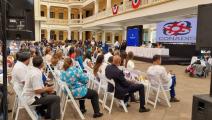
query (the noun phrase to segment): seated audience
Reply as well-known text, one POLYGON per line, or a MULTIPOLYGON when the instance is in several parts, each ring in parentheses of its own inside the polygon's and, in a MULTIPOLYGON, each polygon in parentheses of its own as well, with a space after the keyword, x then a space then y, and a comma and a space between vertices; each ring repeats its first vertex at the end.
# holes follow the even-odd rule
POLYGON ((19 92, 22 92, 24 85, 26 79, 25 78, 26 73, 27 73, 29 68, 28 67, 28 66, 30 62, 30 53, 28 52, 19 52, 21 53, 17 53, 17 61, 12 71, 12 80, 14 87, 17 87, 15 88, 21 91, 19 92))
POLYGON ((51 63, 52 53, 51 48, 49 47, 47 47, 45 51, 45 55, 44 58, 46 61, 46 62, 50 64, 51 63))
POLYGON ((113 79, 115 83, 115 88, 112 88, 112 87, 109 83, 109 91, 113 91, 115 89, 115 96, 116 98, 124 100, 124 102, 127 102, 129 98, 129 94, 139 91, 140 99, 140 107, 139 112, 148 112, 151 110, 145 107, 145 98, 144 85, 142 84, 135 84, 127 81, 125 78, 123 71, 121 71, 118 67, 121 63, 121 57, 117 55, 113 57, 113 62, 112 64, 107 66, 105 71, 107 79, 113 79))
POLYGON ((98 73, 99 74, 105 75, 105 69, 107 65, 108 64, 104 63, 104 55, 99 55, 94 66, 93 71, 94 75, 99 79, 98 73))
POLYGON ((88 98, 86 99, 91 99, 91 102, 94 110, 94 114, 93 117, 95 118, 100 117, 104 114, 100 113, 99 102, 99 98, 97 92, 88 88, 87 87, 87 83, 89 79, 88 78, 82 71, 75 67, 73 67, 73 64, 71 59, 70 58, 66 58, 64 61, 64 65, 63 66, 64 70, 61 74, 61 80, 65 82, 69 86, 72 93, 75 98, 79 98, 82 100, 79 100, 80 107, 80 111, 81 109, 82 113, 84 113, 86 112, 85 105, 85 100, 82 99, 88 98))
POLYGON ((113 52, 112 48, 110 48, 108 54, 107 52, 104 56, 104 60, 107 64, 109 57, 113 56, 113 52))
POLYGON ((76 53, 75 52, 75 48, 73 47, 72 46, 69 50, 68 55, 70 58, 75 59, 76 53))
POLYGON ((132 54, 134 53, 130 51, 127 55, 127 57, 126 68, 132 70, 134 69, 135 65, 133 61, 134 54, 132 54))
POLYGON ((36 109, 38 113, 45 117, 45 119, 48 119, 55 120, 60 118, 60 97, 53 94, 54 90, 53 86, 47 87, 49 86, 44 86, 42 79, 42 72, 41 70, 44 64, 43 65, 43 61, 42 57, 38 56, 37 56, 33 58, 33 66, 31 70, 27 72, 26 78, 25 85, 23 89, 23 93, 22 96, 27 103, 27 104, 32 105, 39 105, 36 109), (46 109, 47 111, 44 110, 46 109))
POLYGON ((123 53, 122 51, 120 55, 121 59, 121 64, 119 65, 125 67, 126 62, 127 54, 124 50, 123 53))
POLYGON ((161 66, 161 56, 157 55, 153 56, 153 65, 149 67, 147 71, 147 75, 150 80, 152 80, 151 83, 152 85, 156 84, 157 85, 158 83, 159 82, 154 80, 161 80, 161 82, 164 87, 166 86, 170 87, 170 102, 179 102, 179 100, 175 97, 176 95, 175 93, 176 79, 175 75, 171 74, 173 73, 168 74, 168 73, 165 68, 166 67, 161 66), (161 78, 157 79, 155 78, 159 77, 161 78), (155 83, 152 83, 152 81, 155 81, 155 83))
POLYGON ((77 47, 76 52, 75 59, 79 64, 83 71, 84 68, 83 63, 83 58, 81 50, 78 48, 77 47))
POLYGON ((91 60, 91 52, 87 51, 85 55, 83 64, 84 64, 91 68, 92 69, 93 68, 93 64, 91 60))

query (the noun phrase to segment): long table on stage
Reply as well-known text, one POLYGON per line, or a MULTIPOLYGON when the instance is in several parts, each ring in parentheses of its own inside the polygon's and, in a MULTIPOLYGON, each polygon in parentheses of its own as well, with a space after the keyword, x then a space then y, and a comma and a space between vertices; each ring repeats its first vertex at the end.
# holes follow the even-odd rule
POLYGON ((163 48, 151 48, 137 47, 128 46, 126 49, 126 52, 132 51, 134 54, 134 56, 144 58, 152 59, 154 55, 156 55, 169 56, 169 49, 163 48))

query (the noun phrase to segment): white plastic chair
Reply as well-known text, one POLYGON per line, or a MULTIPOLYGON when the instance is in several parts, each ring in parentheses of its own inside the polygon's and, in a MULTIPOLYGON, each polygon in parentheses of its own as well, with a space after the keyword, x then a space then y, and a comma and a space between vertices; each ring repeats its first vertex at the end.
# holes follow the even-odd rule
POLYGON ((63 89, 64 87, 64 93, 67 94, 67 98, 66 96, 65 101, 63 108, 62 114, 63 118, 62 116, 63 119, 66 109, 68 101, 69 102, 71 102, 72 103, 74 107, 77 111, 81 119, 85 119, 85 118, 81 111, 74 98, 71 92, 66 83, 65 82, 62 86, 63 89))
POLYGON ((148 97, 147 102, 154 106, 155 109, 158 101, 159 101, 159 97, 160 93, 162 93, 169 108, 170 106, 171 108, 171 105, 168 97, 166 93, 167 92, 169 92, 170 91, 169 86, 170 85, 162 85, 160 76, 157 76, 148 74, 148 76, 150 83, 150 88, 149 92, 150 91, 152 90, 155 94, 156 92, 155 100, 151 100, 148 94, 148 97))
MULTIPOLYGON (((110 80, 106 79, 107 83, 112 85, 114 87, 114 91, 113 92, 109 92, 107 91, 104 95, 103 104, 104 102, 103 108, 107 109, 109 112, 110 115, 112 110, 112 109, 115 97, 114 98, 115 92, 115 82, 112 80, 110 80), (108 96, 109 96, 113 97, 111 98, 111 102, 110 102, 109 106, 107 106, 107 102, 108 96)), ((123 100, 119 100, 118 98, 119 103, 123 108, 125 112, 128 112, 126 105, 125 105, 123 100)))
POLYGON ((36 106, 40 106, 38 105, 31 105, 29 106, 26 101, 25 102, 21 96, 21 92, 15 87, 13 88, 16 94, 16 101, 15 101, 17 104, 16 103, 17 111, 16 108, 13 108, 13 110, 16 110, 15 120, 18 120, 18 116, 21 109, 25 109, 31 118, 33 120, 38 120, 39 118, 39 117, 36 112, 35 109, 36 106))

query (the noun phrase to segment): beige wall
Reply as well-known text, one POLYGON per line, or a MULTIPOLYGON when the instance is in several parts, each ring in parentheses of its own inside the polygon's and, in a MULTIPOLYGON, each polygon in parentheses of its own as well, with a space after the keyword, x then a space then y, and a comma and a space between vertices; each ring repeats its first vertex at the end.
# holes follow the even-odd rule
POLYGON ((120 5, 123 0, 111 0, 111 6, 114 6, 115 4, 120 5))
POLYGON ((71 14, 74 14, 74 19, 78 19, 78 15, 80 14, 79 9, 75 8, 72 8, 71 10, 71 14))
POLYGON ((106 0, 99 0, 99 12, 104 11, 102 10, 106 10, 106 6, 107 2, 106 0))
POLYGON ((64 19, 68 19, 68 9, 66 8, 60 7, 56 7, 52 6, 51 8, 50 6, 50 12, 54 12, 55 14, 55 19, 59 19, 59 13, 63 13, 64 15, 64 19))

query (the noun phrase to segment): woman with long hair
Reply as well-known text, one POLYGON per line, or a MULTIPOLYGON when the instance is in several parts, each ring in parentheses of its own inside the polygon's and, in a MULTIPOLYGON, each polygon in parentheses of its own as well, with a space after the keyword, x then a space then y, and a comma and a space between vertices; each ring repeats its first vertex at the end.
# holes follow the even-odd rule
POLYGON ((82 71, 77 68, 73 66, 73 62, 72 62, 71 58, 67 58, 64 60, 64 64, 63 67, 64 71, 62 72, 61 73, 61 80, 65 82, 67 82, 66 83, 70 89, 72 93, 75 98, 81 98, 81 100, 79 100, 80 108, 81 112, 84 113, 88 110, 85 109, 85 98, 90 99, 94 110, 94 114, 93 117, 95 118, 100 117, 104 114, 100 113, 99 102, 99 98, 97 92, 88 88, 87 87, 87 83, 89 79, 88 78, 82 71))
POLYGON ((70 58, 75 59, 75 48, 73 47, 72 46, 69 50, 68 55, 70 58))
POLYGON ((44 58, 46 61, 46 62, 50 64, 51 63, 52 55, 52 51, 50 47, 46 47, 45 52, 45 54, 44 58))
POLYGON ((91 60, 91 52, 87 51, 84 56, 84 59, 83 64, 86 65, 92 69, 94 65, 93 64, 91 60))
POLYGON ((104 71, 106 69, 101 68, 104 66, 102 66, 104 61, 104 54, 103 56, 102 54, 98 56, 95 64, 93 70, 94 75, 97 76, 99 76, 97 74, 99 73, 97 72, 105 74, 104 71))
POLYGON ((75 59, 79 64, 83 71, 84 68, 83 63, 83 59, 82 52, 80 48, 77 48, 76 51, 75 59))

